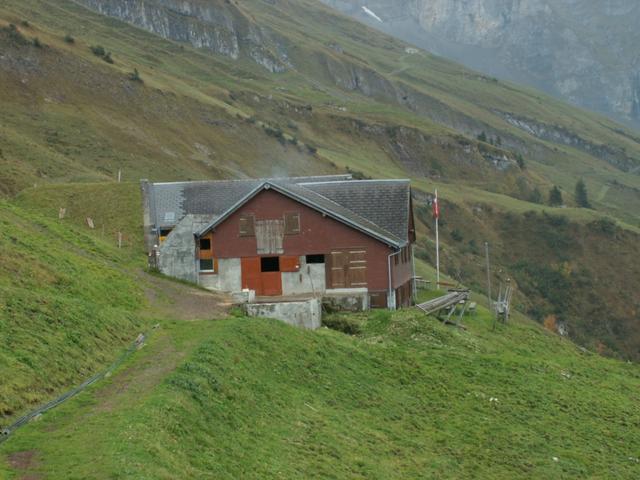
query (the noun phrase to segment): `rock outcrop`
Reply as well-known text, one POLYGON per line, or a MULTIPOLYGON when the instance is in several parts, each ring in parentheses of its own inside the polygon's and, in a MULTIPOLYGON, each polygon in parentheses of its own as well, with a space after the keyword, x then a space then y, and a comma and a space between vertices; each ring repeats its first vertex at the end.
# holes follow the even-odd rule
POLYGON ((284 46, 268 32, 260 28, 232 2, 214 1, 204 3, 176 0, 76 0, 81 4, 104 15, 114 17, 137 26, 167 39, 189 43, 195 47, 205 49, 237 60, 243 54, 272 73, 285 71, 290 67, 284 46))
POLYGON ((490 75, 535 86, 577 105, 640 125, 640 58, 636 52, 640 41, 640 3, 635 0, 610 0, 599 2, 591 0, 365 0, 322 0, 327 4, 357 18, 371 26, 413 43, 434 53, 451 58, 490 75), (365 5, 383 21, 376 21, 361 8, 365 5))

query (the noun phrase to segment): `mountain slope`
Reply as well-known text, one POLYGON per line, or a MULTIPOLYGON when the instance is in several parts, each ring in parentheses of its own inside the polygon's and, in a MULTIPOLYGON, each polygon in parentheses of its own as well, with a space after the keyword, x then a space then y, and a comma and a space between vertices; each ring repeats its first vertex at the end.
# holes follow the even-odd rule
POLYGON ((326 3, 385 32, 413 43, 432 52, 460 62, 485 74, 534 86, 582 107, 601 112, 633 124, 637 128, 640 124, 640 60, 635 52, 640 39, 636 26, 640 13, 639 4, 630 0, 603 2, 588 0, 538 1, 490 0, 418 1, 394 0, 352 1, 327 0, 326 3), (379 18, 364 11, 365 6, 379 18))
MULTIPOLYGON (((584 226, 611 216, 626 233, 615 238, 623 252, 635 252, 640 221, 640 140, 634 131, 530 90, 499 82, 423 52, 371 30, 313 1, 247 2, 205 1, 83 2, 90 6, 134 22, 150 32, 99 14, 71 1, 9 0, 0 5, 0 97, 5 107, 0 112, 0 188, 8 195, 23 191, 22 198, 56 216, 56 210, 79 200, 72 189, 48 201, 47 190, 37 191, 45 183, 113 180, 120 170, 125 180, 166 180, 340 172, 351 171, 357 176, 410 177, 416 192, 416 207, 424 208, 434 187, 439 188, 447 207, 443 213, 443 270, 467 283, 482 286, 482 241, 489 239, 498 261, 493 280, 502 275, 524 282, 517 303, 540 321, 552 314, 568 325, 572 336, 591 346, 606 345, 606 351, 637 358, 640 348, 635 339, 638 311, 633 293, 637 264, 620 257, 604 269, 590 268, 586 282, 570 280, 561 284, 567 297, 581 300, 599 285, 596 302, 575 301, 575 308, 550 301, 546 289, 530 288, 532 270, 518 271, 514 255, 530 262, 541 262, 535 246, 547 240, 542 230, 518 243, 515 252, 495 232, 508 233, 498 221, 504 215, 547 210, 564 217, 572 225, 563 235, 585 232, 593 246, 601 234, 584 226), (569 207, 574 206, 573 192, 576 179, 584 177, 596 211, 574 208, 551 208, 531 201, 537 191, 543 203, 551 185, 558 184, 569 207), (237 55, 219 49, 230 37, 237 39, 237 55), (284 67, 274 71, 265 64, 264 57, 278 58, 284 67), (498 214, 478 228, 479 211, 498 214), (593 312, 595 322, 603 328, 590 328, 593 312), (106 62, 98 47, 110 53, 106 62), (144 7, 145 16, 135 16, 144 7)), ((569 249, 548 267, 562 276, 584 262, 603 265, 602 252, 590 248, 587 255, 569 249)), ((427 260, 433 248, 429 215, 422 215, 420 255, 427 260)))
POLYGON ((22 430, 0 447, 0 456, 13 474, 46 478, 381 478, 590 478, 609 477, 635 479, 640 445, 637 395, 640 377, 637 367, 579 351, 573 345, 527 321, 518 320, 493 332, 484 310, 465 320, 469 331, 452 329, 418 312, 378 312, 349 319, 360 323, 361 333, 356 338, 328 330, 313 332, 299 330, 275 321, 240 318, 208 322, 167 322, 150 337, 149 344, 112 378, 22 430))

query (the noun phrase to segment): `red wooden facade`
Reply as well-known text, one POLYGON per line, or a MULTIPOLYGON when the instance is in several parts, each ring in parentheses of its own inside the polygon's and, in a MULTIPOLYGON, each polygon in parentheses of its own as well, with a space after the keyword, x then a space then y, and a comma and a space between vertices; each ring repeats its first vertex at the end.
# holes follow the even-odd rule
MULTIPOLYGON (((373 294, 372 303, 376 306, 386 306, 386 293, 389 288, 389 255, 397 250, 367 234, 329 217, 274 190, 263 190, 239 208, 215 228, 210 236, 213 255, 216 259, 231 258, 241 258, 243 288, 253 289, 260 295, 280 295, 282 291, 280 271, 296 271, 296 261, 301 255, 325 255, 327 288, 353 288, 366 287, 373 294), (278 272, 266 271, 260 257, 274 257, 274 254, 259 254, 257 238, 253 229, 247 222, 262 222, 282 219, 285 225, 281 248, 277 255, 279 259, 278 272)), ((412 274, 410 245, 405 253, 398 253, 390 258, 392 285, 394 290, 410 283, 412 274)), ((397 301, 398 305, 407 303, 402 298, 397 301)))

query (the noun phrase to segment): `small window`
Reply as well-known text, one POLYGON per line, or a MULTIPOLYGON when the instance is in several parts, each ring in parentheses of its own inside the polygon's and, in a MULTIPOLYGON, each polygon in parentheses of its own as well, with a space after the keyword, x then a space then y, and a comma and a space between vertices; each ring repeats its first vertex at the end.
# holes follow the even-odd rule
POLYGON ((240 216, 239 225, 239 235, 249 237, 255 236, 255 218, 253 214, 246 214, 240 216))
POLYGON ((201 238, 199 242, 199 246, 200 250, 207 250, 205 251, 211 250, 211 242, 210 238, 201 238))
POLYGON ((160 243, 164 242, 169 234, 171 233, 172 229, 170 228, 161 228, 159 232, 159 237, 160 243))
POLYGON ((300 233, 301 229, 300 228, 300 217, 299 213, 284 213, 284 224, 285 234, 289 235, 296 234, 300 233))
POLYGON ((199 261, 200 271, 210 272, 214 271, 214 260, 212 259, 200 259, 199 261))
POLYGON ((279 257, 261 257, 261 272, 280 272, 280 266, 279 257))
POLYGON ((320 264, 325 263, 325 258, 324 254, 313 254, 309 255, 306 255, 306 263, 309 264, 320 264))

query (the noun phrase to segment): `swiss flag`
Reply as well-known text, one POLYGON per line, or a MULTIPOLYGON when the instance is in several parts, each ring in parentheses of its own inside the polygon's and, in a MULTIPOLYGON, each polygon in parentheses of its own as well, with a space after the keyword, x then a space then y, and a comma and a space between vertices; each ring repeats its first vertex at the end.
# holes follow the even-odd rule
POLYGON ((432 204, 433 211, 433 215, 435 219, 438 219, 440 214, 439 203, 437 191, 436 189, 435 193, 435 197, 432 204))

